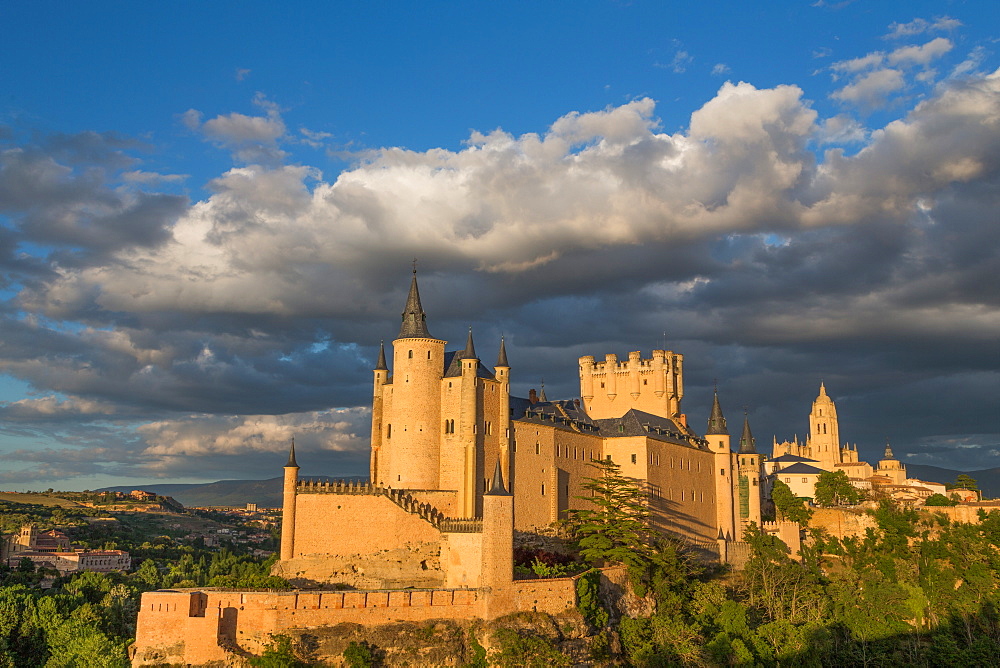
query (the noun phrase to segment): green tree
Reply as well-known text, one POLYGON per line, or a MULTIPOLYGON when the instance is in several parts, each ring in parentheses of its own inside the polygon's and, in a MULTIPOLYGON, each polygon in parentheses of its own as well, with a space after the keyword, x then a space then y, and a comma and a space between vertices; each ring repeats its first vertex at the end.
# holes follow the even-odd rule
POLYGON ((976 480, 966 474, 961 474, 957 476, 955 483, 952 486, 952 488, 963 489, 980 492, 976 480))
POLYGON ((815 487, 814 498, 815 504, 823 506, 856 505, 862 498, 862 492, 852 485, 845 471, 839 471, 833 472, 825 471, 819 475, 815 487))
POLYGON ((939 493, 934 493, 925 500, 925 506, 934 506, 938 507, 945 506, 954 506, 959 503, 955 500, 947 497, 939 493))
MULTIPOLYGON (((255 668, 308 668, 309 664, 300 660, 295 654, 290 636, 281 634, 271 635, 270 641, 265 647, 261 656, 250 658, 249 665, 255 668)), ((375 664, 355 664, 348 661, 348 666, 363 665, 369 666, 375 664)))
POLYGON ((778 519, 797 522, 802 526, 806 526, 813 513, 806 505, 803 499, 795 496, 790 487, 780 480, 775 480, 770 496, 778 514, 778 519))
POLYGON ((648 510, 646 503, 646 494, 637 481, 622 475, 620 467, 610 459, 596 460, 590 464, 596 471, 595 476, 584 480, 583 487, 591 492, 591 496, 576 497, 588 503, 593 507, 569 510, 568 525, 576 536, 582 558, 592 563, 601 561, 625 564, 631 568, 645 569, 650 563, 653 551, 650 533, 647 526, 648 510))

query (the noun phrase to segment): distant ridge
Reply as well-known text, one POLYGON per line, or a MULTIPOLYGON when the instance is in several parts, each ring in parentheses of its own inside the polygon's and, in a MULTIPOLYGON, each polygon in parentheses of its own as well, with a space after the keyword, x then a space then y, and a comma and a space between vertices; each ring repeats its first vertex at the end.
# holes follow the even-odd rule
MULTIPOLYGON (((108 487, 96 491, 129 492, 137 488, 160 495, 171 496, 186 507, 213 506, 243 506, 248 503, 254 503, 263 508, 276 508, 282 506, 282 477, 276 477, 265 480, 226 480, 209 483, 191 484, 165 484, 120 486, 108 487)), ((366 481, 367 477, 352 476, 344 479, 366 481)), ((318 480, 331 480, 328 476, 308 477, 318 480)))
MULTIPOLYGON (((265 480, 224 480, 211 483, 143 485, 137 487, 150 492, 173 497, 185 506, 242 506, 248 503, 255 503, 261 507, 276 508, 282 506, 282 477, 276 477, 265 480)), ((958 475, 965 473, 976 480, 985 498, 1000 498, 1000 467, 975 471, 961 471, 920 464, 906 464, 907 475, 912 478, 947 484, 953 483, 958 475)), ((137 485, 108 487, 97 491, 115 491, 128 492, 136 489, 137 485)), ((352 476, 345 479, 366 481, 367 477, 352 476)), ((321 476, 316 480, 327 480, 332 478, 321 476)))
POLYGON ((908 477, 947 484, 954 483, 958 475, 965 474, 976 480, 984 498, 1000 498, 1000 467, 974 471, 961 471, 926 465, 905 463, 908 477))

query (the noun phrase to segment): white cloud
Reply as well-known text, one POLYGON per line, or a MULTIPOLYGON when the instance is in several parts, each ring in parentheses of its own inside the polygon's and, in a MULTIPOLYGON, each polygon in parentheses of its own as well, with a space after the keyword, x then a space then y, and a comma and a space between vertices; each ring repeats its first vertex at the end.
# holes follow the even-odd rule
POLYGON ((888 62, 892 65, 906 65, 913 64, 926 66, 933 60, 942 56, 950 51, 953 47, 951 40, 940 37, 922 45, 901 47, 888 55, 888 62))
POLYGON ((893 23, 889 25, 890 32, 883 38, 888 39, 896 39, 909 37, 930 32, 952 31, 958 28, 963 24, 959 21, 945 16, 943 17, 938 17, 931 21, 921 18, 917 18, 910 22, 906 23, 893 23))
POLYGON ((866 70, 869 70, 881 65, 885 59, 885 54, 881 52, 873 52, 861 57, 843 61, 834 62, 830 67, 831 71, 852 74, 866 70))
POLYGON ((182 456, 237 455, 259 452, 281 453, 287 451, 292 438, 314 450, 349 451, 362 451, 368 448, 370 409, 360 407, 301 413, 292 413, 281 415, 223 416, 206 415, 159 421, 142 425, 136 429, 147 444, 142 454, 150 459, 168 462, 170 458, 182 456))
POLYGON ((725 75, 731 72, 731 68, 727 65, 723 63, 718 63, 713 66, 711 73, 713 75, 720 76, 725 75))
POLYGON ((841 101, 853 103, 868 108, 878 108, 884 106, 889 95, 906 87, 905 80, 902 72, 895 69, 887 68, 873 71, 857 78, 851 83, 833 92, 830 97, 841 101))

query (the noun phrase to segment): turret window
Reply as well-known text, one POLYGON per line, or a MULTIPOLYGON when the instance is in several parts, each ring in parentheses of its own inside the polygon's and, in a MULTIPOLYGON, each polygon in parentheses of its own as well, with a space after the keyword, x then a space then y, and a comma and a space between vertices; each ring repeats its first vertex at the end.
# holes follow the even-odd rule
POLYGON ((391 436, 392 428, 391 424, 387 424, 386 437, 387 439, 392 437, 391 436))
POLYGON ((430 360, 431 358, 431 352, 432 351, 428 350, 427 355, 427 359, 430 360))
POLYGON ((408 358, 411 359, 413 358, 413 350, 409 350, 408 353, 408 358))

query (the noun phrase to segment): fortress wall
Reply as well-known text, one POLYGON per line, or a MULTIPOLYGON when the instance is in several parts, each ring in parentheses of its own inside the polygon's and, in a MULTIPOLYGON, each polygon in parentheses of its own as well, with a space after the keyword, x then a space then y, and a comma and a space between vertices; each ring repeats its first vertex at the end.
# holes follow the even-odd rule
POLYGON ((576 578, 558 578, 550 579, 517 581, 513 582, 514 596, 514 611, 525 611, 529 610, 554 614, 558 614, 575 607, 577 603, 576 590, 576 578))
POLYGON ((483 550, 483 532, 475 533, 446 533, 442 535, 441 552, 440 560, 446 576, 443 585, 447 587, 479 587, 481 582, 483 550))
POLYGON ((419 622, 435 619, 470 619, 483 616, 483 596, 478 590, 437 590, 314 592, 231 592, 212 590, 180 590, 143 593, 141 600, 133 666, 176 664, 200 665, 215 661, 226 661, 225 646, 237 646, 256 654, 260 653, 272 634, 295 628, 331 626, 343 623, 375 625, 399 621, 419 622))
POLYGON ((556 519, 556 500, 552 493, 556 473, 554 466, 555 428, 530 422, 514 421, 512 425, 514 429, 515 449, 513 454, 514 466, 513 482, 515 529, 525 531, 547 526, 556 519))
POLYGON ((434 507, 447 517, 459 517, 457 502, 459 493, 455 490, 406 490, 409 494, 421 503, 427 503, 434 507))
POLYGON ((853 511, 835 508, 813 508, 813 514, 809 521, 809 527, 825 529, 831 536, 841 539, 851 536, 864 536, 867 528, 877 528, 877 524, 874 518, 863 511, 853 511))
POLYGON ((648 480, 651 494, 650 505, 652 525, 658 530, 697 540, 716 540, 718 533, 715 491, 715 455, 711 451, 701 450, 677 444, 648 439, 648 456, 652 454, 652 463, 648 465, 648 480))
POLYGON ((317 554, 343 556, 372 553, 404 547, 410 544, 440 542, 439 532, 428 522, 398 506, 386 497, 372 495, 316 494, 305 493, 296 495, 294 557, 317 554))

